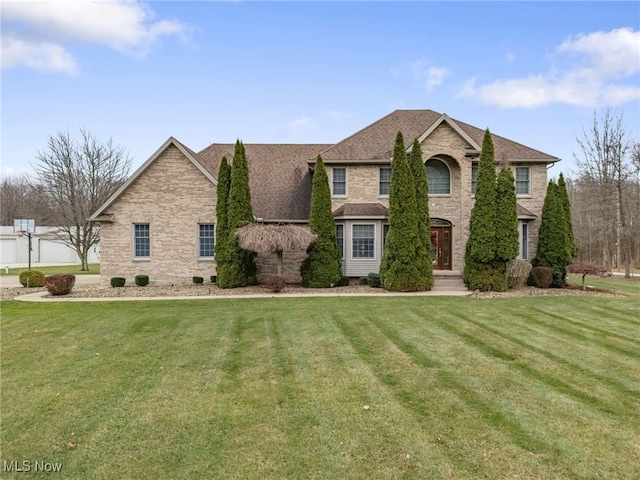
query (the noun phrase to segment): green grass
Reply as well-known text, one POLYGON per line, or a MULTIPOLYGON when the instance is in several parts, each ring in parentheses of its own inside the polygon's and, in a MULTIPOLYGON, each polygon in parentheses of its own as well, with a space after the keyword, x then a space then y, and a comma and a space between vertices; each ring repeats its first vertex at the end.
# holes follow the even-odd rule
MULTIPOLYGON (((630 297, 534 297, 502 299, 411 297, 267 299, 35 304, 12 301, 2 302, 2 440, 1 466, 11 460, 62 462, 62 478, 354 479, 508 479, 640 479, 640 325, 637 296, 630 297)), ((41 478, 36 472, 2 474, 2 478, 41 478)))
MULTIPOLYGON (((100 266, 99 262, 94 264, 89 264, 89 271, 81 271, 81 264, 75 265, 38 266, 37 264, 32 264, 31 268, 42 272, 46 275, 65 274, 83 275, 90 274, 100 274, 100 266)), ((19 275, 23 271, 28 270, 26 265, 23 267, 10 268, 8 274, 4 268, 0 269, 0 275, 19 275)))
MULTIPOLYGON (((629 279, 620 276, 600 278, 598 277, 588 275, 585 280, 585 287, 590 288, 602 289, 607 291, 630 295, 640 295, 640 276, 635 276, 629 279)), ((582 286, 582 275, 571 275, 567 277, 567 281, 571 284, 581 288, 582 286)))

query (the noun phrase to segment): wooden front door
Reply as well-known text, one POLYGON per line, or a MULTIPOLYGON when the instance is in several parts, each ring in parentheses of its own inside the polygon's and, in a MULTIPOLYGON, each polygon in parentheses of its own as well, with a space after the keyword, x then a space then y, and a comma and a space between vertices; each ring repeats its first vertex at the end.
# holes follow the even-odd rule
POLYGON ((431 250, 434 270, 452 270, 452 246, 451 223, 445 222, 448 224, 439 224, 445 221, 435 222, 432 219, 431 234, 431 250))

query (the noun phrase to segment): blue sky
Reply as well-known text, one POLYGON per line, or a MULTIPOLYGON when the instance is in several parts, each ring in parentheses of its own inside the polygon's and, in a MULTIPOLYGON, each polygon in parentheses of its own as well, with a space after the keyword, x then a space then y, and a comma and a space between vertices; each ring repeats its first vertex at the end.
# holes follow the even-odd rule
POLYGON ((580 153, 576 140, 593 122, 594 113, 609 107, 623 116, 630 139, 640 140, 640 7, 638 2, 197 2, 71 1, 42 2, 2 1, 1 153, 3 174, 28 172, 51 135, 64 130, 76 137, 84 127, 103 139, 110 138, 129 151, 136 169, 171 135, 197 152, 213 142, 232 143, 239 137, 246 143, 336 143, 396 109, 431 109, 564 159, 550 171, 570 175, 575 168, 572 156, 580 153))

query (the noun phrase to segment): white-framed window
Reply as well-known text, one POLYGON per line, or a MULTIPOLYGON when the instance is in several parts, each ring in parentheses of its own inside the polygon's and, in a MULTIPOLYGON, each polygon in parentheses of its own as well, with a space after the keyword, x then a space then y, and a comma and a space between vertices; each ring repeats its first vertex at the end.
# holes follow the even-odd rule
POLYGON ((515 169, 515 188, 517 196, 527 196, 531 195, 531 168, 528 166, 516 166, 515 169))
POLYGON ((352 227, 352 258, 357 259, 369 259, 375 257, 375 224, 354 224, 352 227))
POLYGON ((147 223, 135 223, 134 226, 134 258, 143 259, 150 258, 150 225, 147 223))
POLYGON ((520 251, 519 258, 523 260, 528 260, 528 222, 521 222, 519 230, 520 244, 520 251))
POLYGON ((341 257, 344 258, 344 225, 342 224, 336 224, 336 242, 341 253, 341 257))
POLYGON ((346 196, 346 186, 347 182, 346 173, 346 167, 333 167, 332 170, 332 186, 333 188, 332 192, 334 196, 346 196))
POLYGON ((215 247, 215 227, 213 223, 198 224, 199 247, 198 254, 199 258, 207 259, 211 259, 214 257, 215 247))
POLYGON ((449 168, 446 163, 436 158, 432 158, 427 161, 425 165, 425 170, 427 177, 429 195, 447 195, 451 194, 451 176, 449 168))
POLYGON ((391 174, 391 166, 384 166, 379 168, 379 195, 389 195, 390 190, 391 174))
POLYGON ((474 195, 476 194, 477 182, 478 169, 478 165, 477 161, 472 163, 471 172, 471 194, 474 195))

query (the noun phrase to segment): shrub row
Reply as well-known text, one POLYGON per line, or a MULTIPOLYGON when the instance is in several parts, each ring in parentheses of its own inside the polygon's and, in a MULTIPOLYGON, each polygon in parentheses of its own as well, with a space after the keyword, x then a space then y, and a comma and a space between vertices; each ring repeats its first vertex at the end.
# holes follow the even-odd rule
MULTIPOLYGON (((149 284, 149 275, 135 275, 135 285, 143 287, 149 284)), ((127 280, 123 277, 112 277, 110 281, 111 287, 123 287, 127 280)), ((194 284, 203 284, 204 278, 200 276, 193 276, 192 280, 194 284)), ((217 280, 217 276, 213 275, 210 278, 212 284, 215 284, 217 280)))

